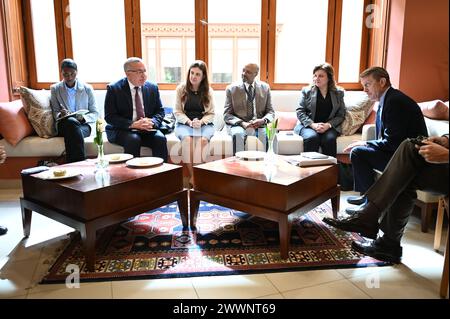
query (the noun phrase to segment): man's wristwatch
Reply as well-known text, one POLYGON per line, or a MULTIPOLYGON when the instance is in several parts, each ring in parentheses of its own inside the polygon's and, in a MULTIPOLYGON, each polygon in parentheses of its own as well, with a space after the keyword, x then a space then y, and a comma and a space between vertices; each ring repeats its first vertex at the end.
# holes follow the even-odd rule
POLYGON ((264 118, 265 125, 267 125, 270 121, 266 118, 264 118))

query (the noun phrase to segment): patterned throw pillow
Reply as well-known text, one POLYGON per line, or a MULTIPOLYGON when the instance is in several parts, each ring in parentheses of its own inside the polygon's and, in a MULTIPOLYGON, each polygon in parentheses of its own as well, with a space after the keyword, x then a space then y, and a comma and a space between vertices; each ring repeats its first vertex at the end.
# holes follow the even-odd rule
POLYGON ((342 131, 342 135, 346 136, 355 134, 360 128, 364 123, 371 113, 374 105, 374 102, 370 100, 365 92, 362 92, 362 94, 354 100, 352 101, 345 100, 346 108, 346 115, 341 127, 342 131))
POLYGON ((24 87, 20 87, 19 91, 23 104, 26 113, 31 124, 39 136, 44 138, 48 138, 52 137, 56 135, 55 124, 50 104, 50 92, 45 90, 34 90, 24 87))

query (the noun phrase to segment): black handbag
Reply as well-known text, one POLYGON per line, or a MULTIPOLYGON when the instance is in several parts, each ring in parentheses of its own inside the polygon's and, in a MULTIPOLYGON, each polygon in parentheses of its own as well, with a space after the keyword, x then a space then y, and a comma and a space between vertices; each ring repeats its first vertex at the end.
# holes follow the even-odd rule
POLYGON ((174 115, 173 113, 169 113, 165 115, 160 127, 160 131, 164 134, 169 134, 173 132, 175 127, 176 120, 174 115))

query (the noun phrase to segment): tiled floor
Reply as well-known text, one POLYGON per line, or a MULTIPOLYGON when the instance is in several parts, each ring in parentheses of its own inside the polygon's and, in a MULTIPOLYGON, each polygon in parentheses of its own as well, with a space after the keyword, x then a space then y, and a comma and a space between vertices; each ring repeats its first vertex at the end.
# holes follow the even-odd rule
MULTIPOLYGON (((0 189, 0 225, 8 226, 9 232, 0 238, 0 298, 156 298, 160 299, 247 298, 348 298, 352 299, 389 298, 439 298, 438 292, 443 263, 442 253, 436 253, 433 249, 433 229, 426 233, 420 232, 420 221, 414 214, 410 220, 403 241, 404 251, 403 264, 391 267, 376 267, 351 269, 322 270, 213 277, 196 277, 190 278, 103 282, 81 284, 79 289, 68 289, 64 284, 52 285, 37 285, 63 242, 72 229, 33 212, 31 237, 22 241, 22 226, 20 208, 18 200, 22 191, 15 189, 0 189)), ((341 209, 346 207, 345 199, 350 193, 343 193, 341 197, 341 209)))

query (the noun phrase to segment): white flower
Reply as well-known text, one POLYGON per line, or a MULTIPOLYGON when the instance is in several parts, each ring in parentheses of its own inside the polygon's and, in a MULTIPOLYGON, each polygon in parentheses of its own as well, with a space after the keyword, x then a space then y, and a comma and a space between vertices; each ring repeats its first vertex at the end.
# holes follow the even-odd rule
POLYGON ((103 132, 105 131, 106 123, 102 118, 98 118, 96 122, 96 135, 94 139, 94 143, 100 146, 101 145, 103 145, 103 132))
POLYGON ((103 132, 105 131, 106 123, 102 118, 98 118, 96 124, 96 128, 97 132, 103 132))

